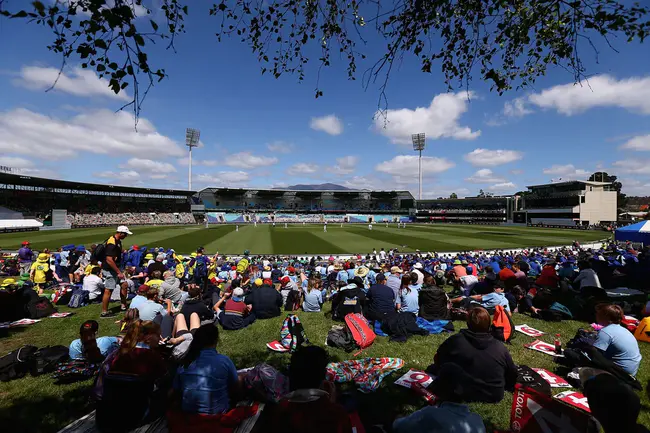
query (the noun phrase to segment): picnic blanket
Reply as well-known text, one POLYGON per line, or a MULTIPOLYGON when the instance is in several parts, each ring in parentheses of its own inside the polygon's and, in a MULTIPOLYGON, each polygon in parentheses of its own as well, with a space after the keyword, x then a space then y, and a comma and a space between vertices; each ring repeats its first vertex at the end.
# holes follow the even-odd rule
POLYGON ((377 320, 375 321, 374 322, 374 331, 377 336, 386 337, 389 335, 385 333, 384 333, 381 328, 381 321, 377 320))
POLYGON ((416 320, 417 325, 422 329, 426 330, 430 334, 438 334, 444 332, 454 332, 454 327, 453 323, 447 320, 438 320, 428 321, 421 317, 417 317, 416 320))
POLYGON ((361 392, 367 393, 377 390, 380 385, 383 378, 395 371, 403 367, 405 363, 402 359, 383 357, 381 358, 365 358, 357 360, 348 360, 337 363, 331 363, 327 365, 326 376, 330 381, 341 383, 346 382, 353 381, 358 385, 361 392))

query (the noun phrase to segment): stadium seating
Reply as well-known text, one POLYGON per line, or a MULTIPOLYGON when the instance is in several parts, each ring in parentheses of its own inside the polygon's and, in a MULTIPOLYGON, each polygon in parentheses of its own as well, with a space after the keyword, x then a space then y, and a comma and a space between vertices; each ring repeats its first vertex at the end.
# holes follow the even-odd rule
POLYGON ((127 225, 161 225, 184 224, 195 224, 196 221, 192 213, 185 212, 179 213, 98 213, 88 214, 80 213, 67 215, 68 221, 73 227, 85 227, 126 224, 127 225))

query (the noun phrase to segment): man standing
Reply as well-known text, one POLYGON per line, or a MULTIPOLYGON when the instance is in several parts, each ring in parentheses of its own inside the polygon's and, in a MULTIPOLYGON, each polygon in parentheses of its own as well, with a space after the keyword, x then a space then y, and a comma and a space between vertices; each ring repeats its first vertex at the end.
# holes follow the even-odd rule
POLYGON ((103 257, 100 258, 102 262, 102 273, 105 288, 102 301, 102 312, 100 317, 110 317, 114 314, 108 312, 108 307, 111 296, 113 290, 117 288, 119 283, 120 290, 121 308, 124 312, 127 309, 126 302, 127 291, 128 285, 123 274, 119 268, 119 264, 122 258, 122 242, 127 236, 133 233, 125 226, 119 226, 113 236, 109 237, 105 244, 103 257))
POLYGON ((33 262, 34 254, 30 247, 29 241, 23 241, 21 247, 18 252, 20 271, 20 275, 29 274, 33 262))

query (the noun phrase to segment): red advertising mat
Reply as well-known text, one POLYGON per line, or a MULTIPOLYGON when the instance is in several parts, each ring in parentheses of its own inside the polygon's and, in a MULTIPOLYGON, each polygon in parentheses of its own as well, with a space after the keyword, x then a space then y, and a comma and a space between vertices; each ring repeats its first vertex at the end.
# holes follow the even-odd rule
POLYGON ((425 372, 411 369, 405 374, 397 380, 396 379, 395 384, 411 389, 424 398, 428 403, 433 404, 437 397, 425 388, 431 384, 435 378, 426 373, 425 372))
POLYGON ((544 342, 540 340, 535 340, 528 344, 524 345, 524 347, 544 353, 548 355, 555 356, 564 356, 559 354, 555 353, 555 346, 551 344, 544 342))
POLYGON ((588 404, 587 397, 581 393, 576 391, 565 391, 554 396, 554 398, 572 406, 579 409, 589 413, 591 412, 588 404))
POLYGON ((513 397, 513 403, 511 409, 511 431, 517 433, 598 433, 598 428, 596 423, 589 414, 572 406, 564 404, 553 398, 517 383, 513 397))
POLYGON ((517 325, 515 326, 515 330, 528 336, 533 337, 539 337, 545 334, 544 332, 538 330, 531 327, 526 324, 522 324, 524 325, 517 325))
POLYGON ((536 368, 531 368, 536 372, 547 382, 554 388, 572 387, 567 381, 567 380, 555 374, 544 369, 536 368))

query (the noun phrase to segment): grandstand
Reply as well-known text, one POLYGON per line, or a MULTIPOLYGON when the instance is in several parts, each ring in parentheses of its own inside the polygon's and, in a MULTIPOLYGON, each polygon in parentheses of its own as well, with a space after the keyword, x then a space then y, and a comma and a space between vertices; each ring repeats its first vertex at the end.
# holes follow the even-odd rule
POLYGON ((523 210, 516 215, 516 221, 526 222, 530 225, 539 226, 572 227, 585 227, 591 225, 605 224, 617 222, 617 191, 613 189, 613 183, 575 180, 570 181, 528 186, 529 193, 523 197, 523 210))
MULTIPOLYGON (((77 182, 40 178, 9 173, 0 172, 0 220, 24 220, 27 229, 27 220, 36 220, 47 226, 53 226, 57 228, 76 227, 88 227, 121 224, 185 224, 195 222, 190 210, 190 199, 193 193, 187 191, 130 187, 77 182)), ((14 229, 22 229, 20 223, 14 229)))
MULTIPOLYGON (((410 192, 406 191, 331 190, 295 190, 273 189, 258 189, 206 188, 196 194, 206 212, 216 211, 223 212, 244 212, 248 213, 284 211, 298 214, 303 213, 343 214, 353 211, 369 211, 380 214, 394 213, 399 214, 407 214, 409 209, 414 207, 414 199, 410 192)), ((199 210, 195 205, 192 209, 199 210)))
POLYGON ((512 221, 513 213, 519 204, 519 197, 472 197, 452 199, 443 199, 421 200, 417 201, 417 207, 415 213, 415 221, 420 222, 443 223, 468 223, 491 224, 502 224, 508 221, 512 221))

